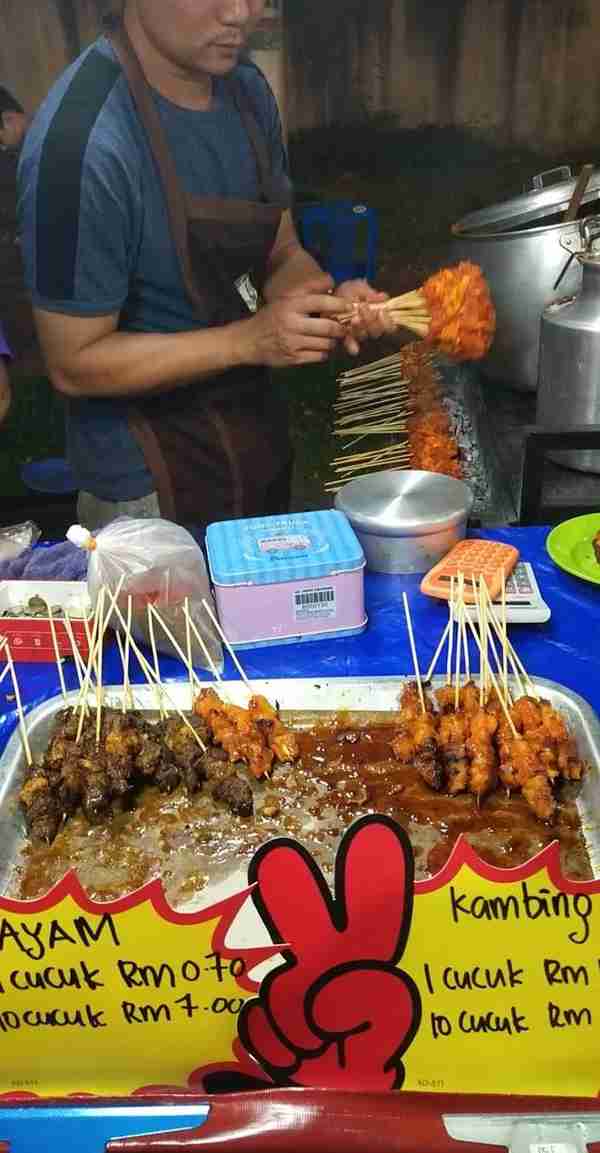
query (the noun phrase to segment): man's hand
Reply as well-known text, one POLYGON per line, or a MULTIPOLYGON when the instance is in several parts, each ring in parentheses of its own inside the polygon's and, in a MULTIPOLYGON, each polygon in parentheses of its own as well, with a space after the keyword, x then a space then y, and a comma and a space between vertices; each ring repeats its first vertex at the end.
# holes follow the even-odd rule
POLYGON ((328 359, 336 346, 345 336, 345 330, 336 319, 340 312, 340 300, 329 291, 330 279, 324 274, 270 302, 251 319, 240 322, 238 330, 243 343, 243 356, 246 364, 285 367, 322 362, 328 359))
POLYGON ((345 328, 344 346, 350 355, 357 355, 360 350, 360 344, 367 339, 378 339, 395 331, 395 325, 391 317, 384 311, 370 307, 374 304, 382 304, 389 299, 388 294, 375 290, 364 280, 354 280, 345 282, 338 287, 335 295, 349 305, 348 312, 355 312, 351 322, 345 328))

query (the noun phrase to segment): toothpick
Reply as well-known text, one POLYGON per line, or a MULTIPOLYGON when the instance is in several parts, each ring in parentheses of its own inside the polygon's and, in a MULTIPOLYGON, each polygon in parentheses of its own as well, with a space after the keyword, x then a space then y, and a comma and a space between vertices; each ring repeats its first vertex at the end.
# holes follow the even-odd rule
POLYGON ((153 657, 157 683, 156 688, 157 705, 161 719, 164 719, 165 714, 162 697, 162 689, 160 677, 160 668, 155 636, 154 632, 153 607, 149 602, 147 605, 147 617, 150 645, 153 657))
POLYGON ((55 658, 63 700, 66 700, 67 696, 66 686, 62 664, 62 659, 59 650, 58 642, 53 614, 49 602, 45 600, 48 616, 55 658))
POLYGON ((99 631, 100 643, 98 651, 97 677, 96 696, 96 747, 98 748, 100 744, 103 695, 102 673, 103 673, 103 640, 105 628, 104 606, 105 600, 105 589, 103 586, 100 591, 99 604, 100 602, 99 627, 99 631))
POLYGON ((230 656, 243 682, 251 695, 256 694, 232 647, 225 635, 219 623, 206 600, 202 599, 202 604, 213 624, 223 644, 230 656))
POLYGON ((452 664, 453 648, 454 630, 455 608, 455 578, 452 574, 450 584, 449 613, 449 626, 450 628, 448 641, 447 668, 446 682, 449 687, 452 681, 452 664))
POLYGON ((403 591, 403 603, 406 622, 415 675, 422 712, 426 714, 426 706, 419 668, 416 648, 410 611, 407 594, 403 591))
POLYGON ((0 651, 4 651, 13 686, 13 690, 16 702, 19 721, 20 734, 28 766, 33 766, 33 759, 27 733, 19 685, 9 645, 7 638, 1 638, 0 651))
MULTIPOLYGON (((165 686, 163 685, 163 692, 165 697, 170 704, 171 708, 180 718, 192 734, 196 742, 203 751, 207 751, 206 747, 196 731, 185 715, 174 702, 165 686)), ((130 646, 143 671, 145 676, 149 679, 156 680, 156 675, 131 635, 130 646)), ((123 628, 126 628, 125 622, 119 606, 115 603, 114 610, 123 628)))

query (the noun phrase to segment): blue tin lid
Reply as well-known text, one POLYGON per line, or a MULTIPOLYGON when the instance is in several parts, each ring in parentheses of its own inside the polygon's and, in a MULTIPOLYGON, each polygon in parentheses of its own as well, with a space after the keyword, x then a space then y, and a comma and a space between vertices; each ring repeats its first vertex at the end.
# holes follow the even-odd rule
POLYGON ((309 579, 357 569, 364 565, 363 550, 346 516, 336 509, 279 516, 220 522, 209 525, 206 535, 206 545, 212 579, 216 585, 272 584, 286 581, 309 579))

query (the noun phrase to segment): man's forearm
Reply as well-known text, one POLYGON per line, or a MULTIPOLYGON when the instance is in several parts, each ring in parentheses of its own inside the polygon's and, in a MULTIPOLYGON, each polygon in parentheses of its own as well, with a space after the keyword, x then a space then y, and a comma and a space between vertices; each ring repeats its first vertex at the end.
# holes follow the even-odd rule
POLYGON ((293 243, 274 255, 270 266, 268 279, 264 287, 263 294, 266 301, 270 302, 320 276, 326 276, 323 270, 310 254, 299 244, 293 243))
POLYGON ((179 386, 216 375, 250 362, 245 328, 247 320, 226 326, 173 334, 111 332, 84 346, 67 362, 53 368, 52 352, 45 348, 53 383, 58 390, 68 396, 132 396, 171 391, 179 386))

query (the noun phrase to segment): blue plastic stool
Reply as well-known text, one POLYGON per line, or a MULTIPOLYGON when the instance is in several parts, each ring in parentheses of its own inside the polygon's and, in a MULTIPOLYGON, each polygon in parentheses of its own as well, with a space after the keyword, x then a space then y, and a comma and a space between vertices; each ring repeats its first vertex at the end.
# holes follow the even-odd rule
POLYGON ((346 201, 334 201, 298 207, 298 222, 303 245, 338 284, 348 279, 365 278, 371 281, 375 278, 379 227, 376 211, 364 205, 346 201))
POLYGON ((30 491, 47 495, 58 496, 68 496, 76 493, 79 489, 68 461, 62 458, 48 458, 40 461, 32 461, 23 465, 21 469, 21 478, 23 483, 30 491))

